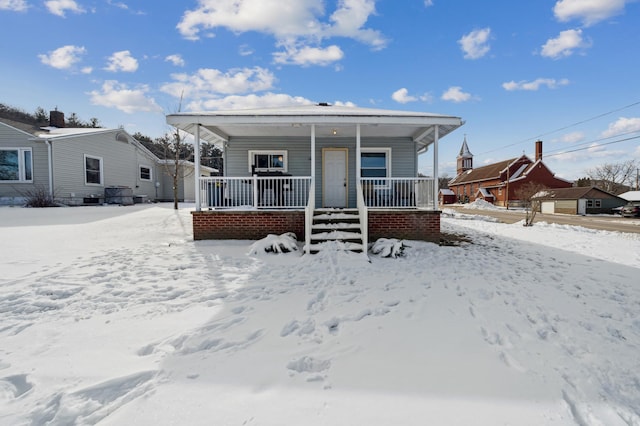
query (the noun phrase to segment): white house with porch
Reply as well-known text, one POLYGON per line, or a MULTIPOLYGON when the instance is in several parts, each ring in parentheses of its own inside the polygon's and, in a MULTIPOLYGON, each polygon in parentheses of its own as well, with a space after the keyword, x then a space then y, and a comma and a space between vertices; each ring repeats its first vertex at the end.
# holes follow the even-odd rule
MULTIPOLYGON (((429 240, 439 240, 438 171, 438 142, 464 123, 459 117, 420 112, 396 111, 317 104, 282 108, 180 113, 167 115, 167 123, 194 135, 197 155, 202 140, 223 146, 224 176, 200 178, 196 189, 196 210, 194 214, 194 239, 219 239, 223 238, 256 239, 271 234, 291 231, 304 236, 309 251, 317 239, 338 239, 365 247, 369 238, 389 237, 429 240), (418 177, 418 157, 429 152, 433 167, 433 177, 418 177), (320 217, 354 215, 354 220, 339 219, 321 223, 320 217)), ((194 163, 199 165, 200 159, 196 157, 194 163)))

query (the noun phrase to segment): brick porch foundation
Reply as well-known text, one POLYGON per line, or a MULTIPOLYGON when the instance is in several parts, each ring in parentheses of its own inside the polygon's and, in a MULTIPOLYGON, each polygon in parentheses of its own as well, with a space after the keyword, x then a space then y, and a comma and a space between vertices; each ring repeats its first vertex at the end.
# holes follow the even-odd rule
POLYGON ((305 211, 287 211, 283 210, 263 211, 212 210, 212 211, 192 211, 194 240, 227 239, 259 240, 270 234, 280 235, 286 232, 294 232, 300 242, 305 238, 305 211))
POLYGON ((438 242, 440 241, 441 234, 440 227, 440 211, 418 210, 369 210, 368 221, 369 242, 373 242, 380 238, 390 238, 438 242))
MULTIPOLYGON (((239 239, 256 240, 264 238, 269 234, 282 234, 286 232, 294 232, 300 242, 304 240, 305 230, 305 218, 304 211, 288 211, 284 210, 264 211, 213 210, 209 211, 192 212, 194 240, 223 239, 239 239)), ((440 212, 424 210, 369 210, 368 222, 369 226, 369 241, 373 242, 379 238, 390 238, 438 242, 440 238, 440 212)))

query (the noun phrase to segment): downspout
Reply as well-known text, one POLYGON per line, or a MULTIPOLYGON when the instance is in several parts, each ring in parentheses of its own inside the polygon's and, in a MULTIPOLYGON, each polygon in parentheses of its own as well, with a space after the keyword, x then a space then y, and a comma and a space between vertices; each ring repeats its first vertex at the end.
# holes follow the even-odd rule
POLYGON ((434 135, 434 146, 433 161, 434 187, 433 202, 434 210, 436 211, 439 209, 438 202, 439 180, 438 173, 439 173, 438 168, 438 152, 439 130, 439 126, 435 124, 434 135))
POLYGON ((46 146, 47 144, 48 156, 48 177, 49 191, 49 195, 53 200, 53 193, 54 195, 53 186, 53 168, 52 149, 52 145, 50 140, 45 140, 46 146))
POLYGON ((194 161, 195 162, 194 169, 195 201, 196 207, 196 211, 201 211, 200 198, 200 124, 197 124, 195 131, 195 138, 194 161))

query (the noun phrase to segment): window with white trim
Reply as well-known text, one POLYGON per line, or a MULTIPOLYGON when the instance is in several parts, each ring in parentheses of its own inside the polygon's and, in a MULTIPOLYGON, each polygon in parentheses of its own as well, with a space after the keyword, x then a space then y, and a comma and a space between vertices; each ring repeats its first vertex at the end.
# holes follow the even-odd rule
POLYGON ((32 152, 32 148, 0 148, 0 182, 11 182, 15 183, 24 182, 33 182, 33 175, 32 152))
POLYGON ((391 148, 361 148, 361 177, 391 177, 391 148))
POLYGON ((152 170, 149 166, 141 165, 139 167, 139 176, 141 181, 151 181, 152 179, 152 170))
POLYGON ((248 154, 248 164, 250 172, 256 171, 257 172, 272 172, 274 171, 287 172, 288 168, 287 150, 250 150, 248 154))
POLYGON ((90 185, 103 185, 103 159, 100 157, 96 157, 84 154, 85 170, 85 184, 90 185))

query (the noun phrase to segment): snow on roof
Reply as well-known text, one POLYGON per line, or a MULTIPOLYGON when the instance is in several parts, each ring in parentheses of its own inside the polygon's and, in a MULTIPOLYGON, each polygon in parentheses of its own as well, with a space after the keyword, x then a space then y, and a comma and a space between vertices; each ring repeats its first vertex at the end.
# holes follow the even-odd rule
POLYGON ((279 107, 248 109, 226 110, 202 111, 187 112, 170 114, 170 116, 191 116, 196 115, 200 116, 255 117, 261 116, 266 117, 307 116, 358 117, 415 117, 419 118, 436 117, 451 117, 446 115, 424 112, 406 111, 390 110, 370 108, 364 108, 352 106, 343 106, 323 104, 314 104, 312 105, 300 105, 284 107, 279 107))
POLYGON ((640 201, 640 191, 627 191, 627 192, 617 195, 620 197, 628 201, 640 201))
POLYGON ((440 189, 440 193, 442 193, 444 195, 455 195, 455 193, 450 189, 440 189))
POLYGON ((55 139, 73 136, 85 135, 103 133, 119 130, 120 129, 98 128, 68 128, 46 127, 41 128, 44 132, 38 134, 37 137, 43 139, 55 139))

